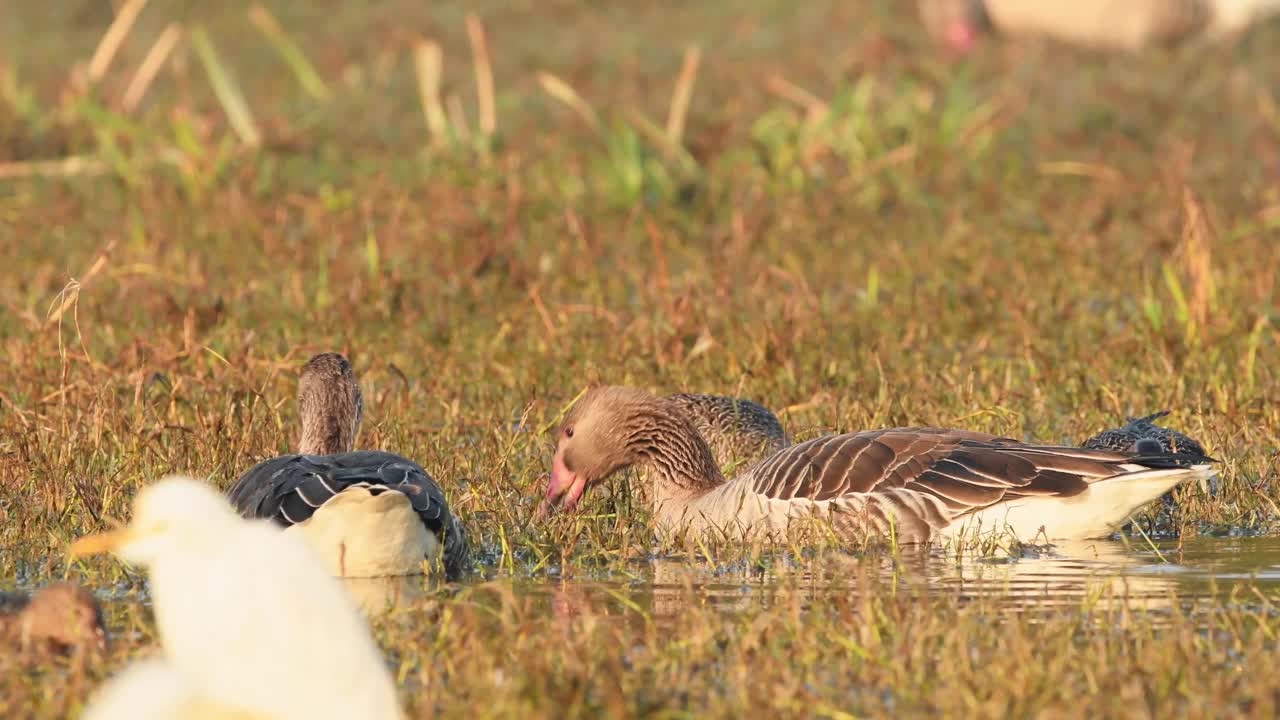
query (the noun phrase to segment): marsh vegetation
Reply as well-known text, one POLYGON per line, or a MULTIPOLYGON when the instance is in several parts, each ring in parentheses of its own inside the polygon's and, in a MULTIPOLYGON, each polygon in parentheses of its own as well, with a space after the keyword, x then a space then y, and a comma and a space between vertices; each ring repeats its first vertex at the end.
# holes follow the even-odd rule
POLYGON ((478 568, 464 584, 410 581, 372 622, 413 717, 662 716, 1273 717, 1280 709, 1278 486, 1280 355, 1276 278, 1280 265, 1280 63, 1270 26, 1234 45, 1105 58, 1030 42, 992 47, 959 64, 930 49, 904 2, 480 3, 474 6, 404 3, 145 4, 131 27, 111 35, 111 3, 13 3, 0 31, 0 501, 0 574, 9 588, 76 579, 105 599, 113 644, 104 660, 0 658, 0 717, 72 715, 98 681, 155 643, 143 578, 114 560, 69 561, 68 543, 125 516, 138 486, 175 471, 228 487, 245 468, 297 445, 296 369, 317 351, 340 350, 353 361, 366 393, 359 447, 387 449, 421 461, 468 523, 478 568), (1219 482, 1151 504, 1115 539, 1082 548, 994 545, 967 556, 865 547, 776 548, 656 541, 647 511, 618 484, 572 513, 534 521, 555 443, 547 433, 580 390, 594 382, 745 396, 778 410, 793 439, 844 429, 936 424, 1072 445, 1103 429, 1158 410, 1221 461, 1219 482))

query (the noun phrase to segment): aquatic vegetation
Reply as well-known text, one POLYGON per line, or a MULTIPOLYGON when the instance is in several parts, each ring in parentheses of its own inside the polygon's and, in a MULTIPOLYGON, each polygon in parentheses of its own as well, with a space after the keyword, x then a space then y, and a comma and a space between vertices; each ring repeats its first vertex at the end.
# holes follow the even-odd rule
POLYGON ((1248 575, 1275 562, 1258 555, 1223 592, 1178 584, 1130 603, 1134 583, 1048 589, 1038 608, 1011 610, 1004 593, 966 593, 969 566, 1036 569, 1038 548, 995 545, 949 556, 913 582, 914 557, 878 546, 771 549, 655 537, 649 514, 620 481, 572 515, 534 522, 560 415, 591 382, 747 396, 777 411, 795 441, 838 429, 937 424, 1069 445, 1154 409, 1223 462, 1217 486, 1178 488, 1172 504, 1151 503, 1121 535, 1147 576, 1220 561, 1180 549, 1277 533, 1280 335, 1277 318, 1280 122, 1273 90, 1280 70, 1267 26, 1232 50, 1190 48, 1113 60, 1033 44, 1005 46, 958 64, 932 56, 905 3, 692 3, 676 7, 496 5, 473 19, 449 5, 398 2, 334 7, 272 2, 249 12, 152 2, 105 46, 111 4, 18 3, 0 30, 0 263, 0 570, 7 590, 67 579, 98 589, 113 641, 105 659, 0 671, 0 717, 69 715, 104 677, 156 644, 142 577, 110 559, 68 560, 70 540, 127 518, 135 490, 153 478, 181 471, 226 488, 252 464, 296 447, 295 369, 316 351, 345 352, 361 378, 366 409, 357 444, 420 459, 446 491, 490 580, 461 587, 420 585, 373 623, 413 716, 585 716, 603 714, 850 716, 1274 715, 1276 589, 1248 575), (658 561, 703 574, 695 582, 651 568, 658 561))

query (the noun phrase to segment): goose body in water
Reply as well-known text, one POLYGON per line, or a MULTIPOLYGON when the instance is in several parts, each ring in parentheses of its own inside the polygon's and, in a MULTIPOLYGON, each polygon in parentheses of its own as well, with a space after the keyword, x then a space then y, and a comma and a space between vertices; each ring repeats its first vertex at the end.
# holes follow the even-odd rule
POLYGON ((275 457, 258 464, 242 475, 227 495, 237 511, 247 518, 268 518, 294 532, 303 534, 319 551, 334 574, 343 577, 373 577, 417 574, 439 561, 448 579, 457 579, 467 572, 470 560, 467 539, 460 520, 452 513, 440 487, 422 467, 407 458, 384 451, 352 451, 362 414, 362 394, 349 362, 338 353, 317 354, 303 368, 299 382, 299 408, 303 425, 299 453, 275 457))
POLYGON ((85 720, 121 720, 139 718, 272 718, 276 720, 399 719, 403 717, 392 676, 363 616, 314 550, 303 539, 268 522, 242 520, 214 488, 190 478, 172 476, 141 490, 135 499, 132 519, 128 527, 79 539, 71 548, 73 555, 89 555, 110 551, 148 571, 156 625, 163 655, 134 664, 107 682, 89 701, 85 720))
POLYGON ((1081 0, 917 0, 918 14, 927 32, 939 43, 961 53, 971 51, 984 35, 995 33, 1010 37, 1043 36, 1077 46, 1099 50, 1133 51, 1162 46, 1229 40, 1254 25, 1268 20, 1280 13, 1280 0, 1081 0))
POLYGON ((843 538, 892 537, 898 542, 915 543, 986 533, 1011 533, 1022 539, 1082 539, 1106 536, 1118 528, 1141 506, 1183 482, 1203 479, 1214 473, 1209 458, 1188 454, 1123 452, 1029 444, 980 432, 922 427, 829 435, 786 447, 733 478, 724 479, 706 441, 676 403, 630 387, 602 387, 587 392, 561 422, 545 506, 561 503, 573 508, 591 485, 628 466, 643 466, 658 479, 653 506, 658 525, 674 531, 690 530, 737 538, 782 534, 815 518, 826 522, 843 538))

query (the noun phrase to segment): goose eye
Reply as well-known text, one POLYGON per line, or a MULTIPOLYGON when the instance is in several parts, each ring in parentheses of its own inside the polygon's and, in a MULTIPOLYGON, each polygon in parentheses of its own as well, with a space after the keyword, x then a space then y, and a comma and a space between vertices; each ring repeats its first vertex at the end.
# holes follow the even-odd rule
POLYGON ((568 427, 564 429, 564 433, 565 437, 570 438, 574 437, 574 431, 573 427, 568 427))

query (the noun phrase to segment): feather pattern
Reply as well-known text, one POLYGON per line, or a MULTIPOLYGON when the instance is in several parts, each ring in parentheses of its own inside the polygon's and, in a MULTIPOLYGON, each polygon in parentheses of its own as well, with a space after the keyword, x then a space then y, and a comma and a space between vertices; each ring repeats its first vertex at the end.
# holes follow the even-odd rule
POLYGON ((683 412, 710 446, 718 464, 723 467, 731 464, 748 465, 788 445, 790 441, 777 416, 765 406, 749 400, 719 395, 693 393, 676 393, 666 398, 683 412))
POLYGON ((1205 450, 1200 443, 1180 432, 1156 424, 1152 421, 1168 416, 1171 412, 1166 410, 1138 418, 1127 418, 1127 423, 1123 427, 1106 430, 1086 440, 1081 446, 1090 449, 1106 449, 1120 451, 1135 451, 1138 447, 1138 443, 1144 440, 1155 441, 1156 445, 1150 446, 1150 450, 1157 453, 1182 453, 1205 456, 1205 450))
POLYGON ((753 491, 772 500, 804 499, 820 501, 899 488, 935 496, 955 515, 1012 498, 1036 496, 1071 497, 1085 492, 1091 483, 1126 473, 1135 465, 1150 468, 1177 468, 1183 463, 1173 454, 1146 458, 1116 451, 1033 445, 978 432, 926 427, 916 427, 825 436, 786 448, 761 463, 747 475, 753 491))
MULTIPOLYGON (((982 460, 962 451, 938 460, 939 439, 916 431, 943 431, 939 428, 909 427, 878 431, 874 442, 862 441, 856 453, 849 452, 845 443, 826 443, 813 461, 823 466, 823 477, 872 477, 879 470, 888 478, 908 474, 925 478, 936 494, 958 509, 970 501, 981 504, 974 487, 986 483, 992 489, 1005 487, 1007 481, 982 468, 982 460), (876 468, 875 458, 889 459, 889 467, 876 468)), ((695 427, 709 444, 718 464, 723 466, 736 459, 747 458, 746 467, 787 447, 790 441, 776 415, 763 405, 739 398, 702 394, 676 394, 665 396, 691 419, 695 427)), ((1171 414, 1167 410, 1140 417, 1129 417, 1123 426, 1101 432, 1082 443, 1081 448, 1152 456, 1176 455, 1188 458, 1209 458, 1201 444, 1186 435, 1152 422, 1171 414)), ((1066 497, 1086 491, 1088 485, 1069 472, 1046 468, 1041 470, 1041 482, 1028 494, 1054 494, 1066 497)), ((801 476, 790 476, 788 468, 778 468, 777 476, 792 478, 787 485, 776 488, 767 488, 770 473, 762 469, 755 474, 758 490, 779 499, 792 499, 801 489, 801 476)), ((947 437, 997 444, 1019 444, 1015 440, 975 431, 945 430, 947 437)), ((831 488, 818 488, 811 499, 828 500, 849 492, 863 491, 846 484, 831 488)), ((804 458, 780 458, 777 463, 796 464, 804 458)), ((1058 456, 1070 456, 1071 448, 1058 448, 1058 456)), ((998 493, 988 491, 984 497, 998 499, 998 493)))
MULTIPOLYGON (((1013 505, 1022 500, 1044 498, 1066 501, 1088 493, 1094 483, 1115 482, 1150 471, 1185 470, 1185 480, 1195 476, 1209 459, 1198 455, 1160 453, 1149 456, 1117 451, 1034 445, 988 434, 941 428, 915 427, 826 436, 783 449, 730 483, 748 485, 751 491, 772 501, 830 502, 834 525, 848 530, 860 523, 864 530, 882 533, 889 518, 895 519, 899 541, 925 540, 964 517, 1004 503, 1013 505)), ((1115 529, 1106 525, 1096 531, 1115 529)))
POLYGON ((353 488, 365 488, 375 495, 384 492, 398 492, 407 496, 414 511, 426 527, 443 545, 446 576, 453 579, 462 574, 469 563, 469 550, 463 525, 451 512, 443 492, 431 476, 419 465, 399 455, 381 451, 356 451, 332 455, 291 454, 268 459, 243 474, 229 492, 228 499, 243 517, 268 518, 285 527, 305 522, 325 503, 340 493, 353 488))

